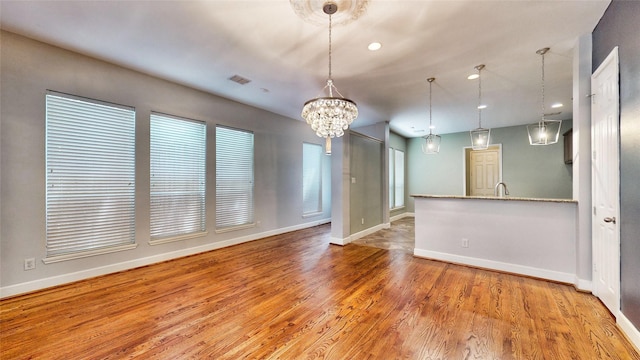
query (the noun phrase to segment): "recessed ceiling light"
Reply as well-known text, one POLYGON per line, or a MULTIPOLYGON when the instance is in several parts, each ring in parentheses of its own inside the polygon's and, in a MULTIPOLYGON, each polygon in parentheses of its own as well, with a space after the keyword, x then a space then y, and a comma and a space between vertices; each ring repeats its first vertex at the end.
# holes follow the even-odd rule
POLYGON ((551 108, 558 108, 563 107, 563 104, 561 103, 555 103, 551 105, 551 108))
POLYGON ((479 74, 475 73, 477 74, 472 74, 467 77, 467 79, 472 80, 477 79, 479 78, 479 74))
POLYGON ((368 45, 368 49, 371 51, 376 51, 380 49, 381 48, 381 44, 378 42, 373 42, 368 45))
POLYGON ((480 105, 479 104, 477 108, 479 109, 483 109, 487 108, 487 105, 483 104, 480 105))

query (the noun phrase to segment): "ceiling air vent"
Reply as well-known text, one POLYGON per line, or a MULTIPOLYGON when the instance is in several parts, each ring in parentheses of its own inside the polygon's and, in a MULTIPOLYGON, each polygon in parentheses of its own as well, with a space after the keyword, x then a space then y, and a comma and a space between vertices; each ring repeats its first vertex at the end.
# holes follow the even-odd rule
POLYGON ((239 75, 233 75, 233 76, 228 79, 242 85, 244 85, 252 81, 239 75))

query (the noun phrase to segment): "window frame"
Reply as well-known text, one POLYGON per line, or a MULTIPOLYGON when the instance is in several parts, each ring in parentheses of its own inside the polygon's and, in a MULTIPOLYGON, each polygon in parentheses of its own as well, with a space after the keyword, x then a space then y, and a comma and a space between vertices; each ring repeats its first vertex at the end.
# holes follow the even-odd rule
POLYGON ((302 176, 302 216, 303 218, 321 215, 323 212, 323 203, 322 199, 323 193, 322 191, 323 183, 322 179, 323 175, 323 146, 319 144, 303 142, 303 153, 302 176), (313 181, 313 185, 311 189, 306 189, 305 187, 309 182, 309 168, 306 161, 308 159, 307 152, 312 149, 316 152, 313 154, 308 154, 316 156, 317 164, 310 164, 313 171, 317 169, 316 175, 312 180, 317 180, 317 183, 313 181), (317 193, 313 194, 313 197, 317 199, 317 207, 313 210, 306 210, 304 206, 308 203, 306 200, 308 192, 315 189, 313 188, 317 188, 317 193))
POLYGON ((393 211, 404 208, 406 206, 405 199, 405 189, 406 181, 405 170, 406 166, 405 151, 389 147, 389 209, 393 211), (398 176, 399 172, 402 176, 401 186, 398 186, 398 176), (402 161, 400 163, 397 155, 401 154, 402 161), (397 193, 401 191, 401 195, 397 193), (398 200, 401 200, 400 204, 398 200))
POLYGON ((42 261, 46 264, 136 248, 135 178, 136 174, 136 112, 134 107, 47 90, 45 97, 45 257, 42 261))
MULTIPOLYGON (((216 187, 215 232, 220 233, 255 227, 255 135, 252 131, 221 125, 216 125, 215 131, 216 167, 216 187), (250 166, 245 166, 245 169, 250 169, 251 174, 241 174, 240 179, 236 178, 232 178, 228 180, 220 177, 221 171, 224 167, 231 166, 228 164, 220 164, 221 152, 220 136, 221 130, 222 132, 231 131, 246 134, 250 136, 250 166), (250 191, 242 195, 246 196, 245 200, 251 205, 245 208, 248 212, 238 217, 246 217, 247 221, 240 223, 233 223, 229 221, 222 221, 220 214, 222 214, 221 205, 228 205, 222 203, 220 190, 225 188, 234 187, 238 188, 238 183, 241 181, 248 182, 249 186, 244 187, 250 191), (223 226, 219 226, 222 222, 223 226), (227 182, 224 184, 220 183, 227 182)), ((238 141, 232 144, 224 144, 229 147, 233 147, 235 156, 239 154, 238 141)), ((241 164, 246 163, 249 159, 247 158, 242 159, 232 158, 230 163, 241 164)), ((230 155, 230 151, 227 151, 224 156, 230 155)), ((230 217, 226 213, 225 218, 230 217)))

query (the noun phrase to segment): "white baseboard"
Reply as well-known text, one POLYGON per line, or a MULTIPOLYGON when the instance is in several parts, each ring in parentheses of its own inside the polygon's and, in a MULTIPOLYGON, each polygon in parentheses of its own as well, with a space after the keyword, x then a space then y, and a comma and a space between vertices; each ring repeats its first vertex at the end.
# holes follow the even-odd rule
POLYGON ((385 229, 390 227, 390 224, 386 223, 388 224, 380 224, 369 228, 349 236, 349 242, 359 239, 366 236, 374 233, 380 230, 385 229))
POLYGON ((414 251, 414 256, 424 258, 431 259, 488 269, 523 275, 560 282, 569 284, 573 284, 575 279, 575 274, 565 273, 551 270, 543 269, 520 265, 484 259, 468 257, 459 255, 430 251, 416 248, 414 251))
POLYGON ((390 222, 396 221, 402 219, 406 217, 415 217, 415 214, 410 212, 406 212, 392 217, 390 218, 390 222))
POLYGON ((576 277, 573 283, 576 288, 581 291, 587 292, 591 292, 593 291, 592 282, 588 280, 581 279, 576 277))
POLYGON ((298 225, 263 232, 227 240, 156 255, 127 261, 61 275, 36 280, 3 287, 0 287, 0 299, 3 298, 22 294, 64 284, 126 270, 187 256, 218 249, 263 238, 303 229, 327 223, 332 219, 324 219, 298 225))
POLYGON ((616 317, 617 323, 620 328, 630 341, 636 348, 640 353, 640 332, 633 324, 630 320, 626 318, 622 312, 618 312, 618 316, 616 317))
POLYGON ((374 233, 380 230, 390 228, 390 223, 384 223, 372 227, 351 235, 343 239, 339 238, 331 237, 330 242, 332 244, 343 246, 354 241, 358 239, 374 233))

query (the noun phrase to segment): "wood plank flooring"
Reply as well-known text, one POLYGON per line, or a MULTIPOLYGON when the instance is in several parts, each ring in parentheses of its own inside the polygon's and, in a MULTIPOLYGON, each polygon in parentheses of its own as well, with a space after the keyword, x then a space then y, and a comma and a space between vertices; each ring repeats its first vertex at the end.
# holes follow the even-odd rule
POLYGON ((362 238, 353 241, 354 244, 375 247, 383 249, 396 250, 401 250, 410 254, 414 254, 415 242, 415 219, 412 217, 404 217, 404 218, 394 221, 392 227, 388 229, 383 229, 362 238))
POLYGON ((0 359, 420 359, 640 359, 639 355, 618 329, 613 318, 596 298, 565 285, 416 258, 406 252, 354 245, 342 247, 329 244, 330 228, 324 225, 188 257, 84 281, 0 301, 0 359))

